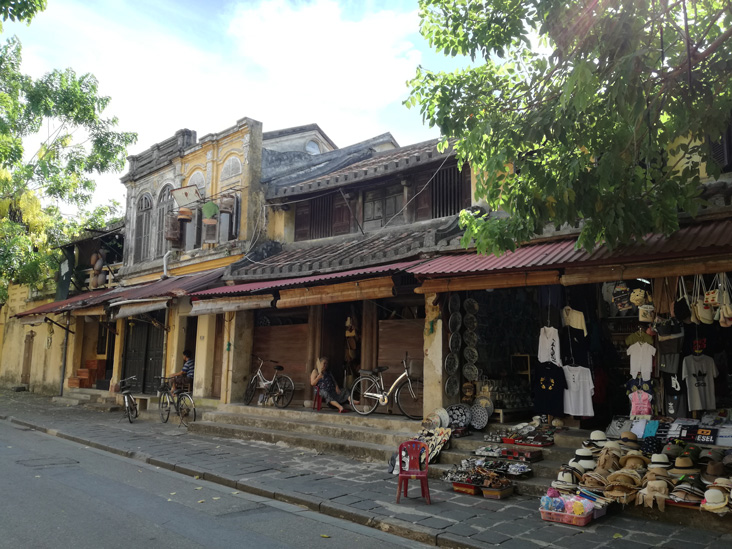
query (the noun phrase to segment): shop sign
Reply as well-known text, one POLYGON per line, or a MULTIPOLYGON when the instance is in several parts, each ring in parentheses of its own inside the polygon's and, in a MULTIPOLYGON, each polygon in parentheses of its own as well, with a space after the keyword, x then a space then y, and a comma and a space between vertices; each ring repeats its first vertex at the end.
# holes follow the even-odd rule
POLYGON ((686 428, 682 428, 679 438, 683 440, 703 444, 714 444, 718 434, 718 429, 707 428, 703 427, 690 427, 686 428))

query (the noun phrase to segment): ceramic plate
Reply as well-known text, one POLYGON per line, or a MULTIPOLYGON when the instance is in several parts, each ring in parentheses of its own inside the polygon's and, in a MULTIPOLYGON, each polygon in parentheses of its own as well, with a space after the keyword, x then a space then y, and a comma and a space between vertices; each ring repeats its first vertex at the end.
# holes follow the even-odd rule
POLYGON ((454 293, 450 295, 448 306, 449 313, 454 313, 459 312, 461 302, 460 298, 460 294, 454 293))
POLYGON ((463 341, 467 347, 476 347, 478 342, 478 337, 475 331, 465 331, 463 334, 463 341))
POLYGON ((473 331, 477 329, 478 324, 477 317, 472 314, 466 314, 463 318, 463 325, 466 330, 473 331))
POLYGON ((458 379, 456 375, 453 375, 448 377, 445 383, 445 394, 450 397, 454 397, 458 395, 460 387, 459 388, 459 383, 458 379))
POLYGON ((433 413, 437 414, 440 420, 440 427, 445 427, 449 426, 449 416, 445 408, 437 408, 433 413))
POLYGON ((460 312, 452 313, 449 319, 449 331, 452 333, 458 332, 462 325, 462 316, 460 312))
POLYGON ((484 429, 488 422, 489 416, 486 409, 482 406, 478 404, 474 404, 471 408, 472 417, 470 425, 476 430, 480 430, 484 429))
POLYGON ((469 298, 464 301, 463 306, 465 312, 472 315, 476 315, 479 309, 479 305, 477 301, 473 298, 469 298))
POLYGON ((462 372, 464 377, 469 381, 473 381, 477 380, 479 376, 479 372, 475 364, 470 363, 463 366, 462 372))
POLYGON ((455 353, 459 353, 462 343, 462 338, 459 332, 456 332, 451 334, 449 342, 449 348, 451 352, 455 353))
POLYGON ((477 362, 478 358, 478 353, 476 347, 466 346, 463 352, 463 356, 468 363, 473 363, 477 362))
POLYGON ((449 375, 453 375, 458 371, 459 367, 459 355, 455 353, 449 353, 446 358, 444 366, 445 368, 445 372, 449 375))

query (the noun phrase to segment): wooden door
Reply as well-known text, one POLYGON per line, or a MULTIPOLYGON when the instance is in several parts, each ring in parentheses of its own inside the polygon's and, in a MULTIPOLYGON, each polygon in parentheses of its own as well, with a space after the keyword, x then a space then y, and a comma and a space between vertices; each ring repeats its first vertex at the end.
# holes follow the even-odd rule
POLYGON ((223 357, 224 333, 225 325, 223 314, 216 315, 215 336, 213 361, 211 398, 220 398, 221 394, 221 390, 223 357))
MULTIPOLYGON (((164 352, 164 337, 165 333, 163 329, 157 327, 156 325, 148 324, 148 332, 146 346, 146 357, 145 370, 142 378, 144 382, 142 393, 156 393, 156 386, 154 377, 162 375, 165 355, 164 352)), ((165 318, 165 312, 156 311, 150 315, 164 326, 165 318)))
POLYGON ((122 377, 127 378, 131 376, 136 376, 137 380, 131 383, 130 386, 133 392, 142 392, 146 359, 146 350, 148 337, 148 333, 150 325, 144 322, 132 320, 127 322, 126 327, 124 365, 122 377))

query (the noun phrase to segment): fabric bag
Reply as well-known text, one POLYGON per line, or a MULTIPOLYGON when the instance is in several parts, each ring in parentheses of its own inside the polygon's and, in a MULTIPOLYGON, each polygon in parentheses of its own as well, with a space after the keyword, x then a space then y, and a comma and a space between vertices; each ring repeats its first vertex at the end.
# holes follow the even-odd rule
POLYGON ((655 315, 655 309, 653 305, 647 304, 643 304, 638 307, 639 313, 639 321, 642 322, 649 322, 649 323, 653 322, 655 315))
POLYGON ((691 310, 689 304, 689 299, 687 294, 683 277, 679 277, 678 290, 679 295, 673 306, 673 316, 679 321, 683 322, 691 317, 691 310))
POLYGON ((626 283, 622 281, 615 282, 612 298, 613 302, 619 311, 626 311, 632 309, 632 305, 630 302, 630 291, 626 283))
POLYGON ((732 284, 726 274, 727 273, 720 273, 721 294, 720 299, 723 317, 732 318, 732 284))
POLYGON ((715 275, 709 290, 704 291, 704 304, 709 305, 716 307, 720 305, 720 290, 719 275, 715 275))
POLYGON ((654 322, 655 329, 659 336, 667 336, 677 334, 681 334, 683 329, 679 320, 675 318, 665 318, 657 315, 654 322))
MULTIPOLYGON (((714 321, 714 311, 712 306, 705 303, 706 286, 702 275, 695 275, 695 292, 693 302, 695 315, 698 321, 697 323, 712 324, 714 321)), ((694 319, 694 315, 692 315, 692 322, 694 319)))

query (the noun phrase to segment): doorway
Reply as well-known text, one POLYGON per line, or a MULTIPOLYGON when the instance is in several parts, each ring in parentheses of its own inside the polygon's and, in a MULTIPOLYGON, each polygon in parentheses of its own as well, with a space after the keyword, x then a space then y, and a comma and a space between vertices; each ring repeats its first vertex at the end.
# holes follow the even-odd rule
POLYGON ((131 383, 132 392, 152 393, 156 392, 156 385, 153 378, 162 374, 164 358, 164 335, 165 311, 155 311, 147 314, 142 318, 132 317, 127 320, 126 329, 123 377, 137 376, 137 380, 131 383))

